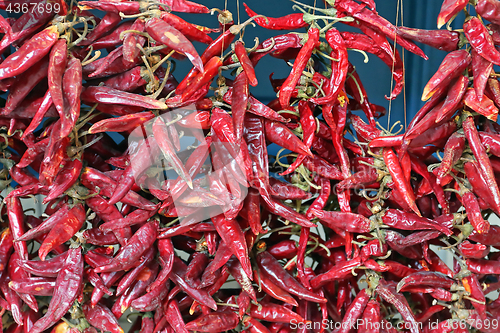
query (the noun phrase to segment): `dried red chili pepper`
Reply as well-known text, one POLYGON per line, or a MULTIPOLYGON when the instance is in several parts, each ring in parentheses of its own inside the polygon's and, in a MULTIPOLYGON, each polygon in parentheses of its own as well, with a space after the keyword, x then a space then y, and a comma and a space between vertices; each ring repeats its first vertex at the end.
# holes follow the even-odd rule
POLYGON ((204 71, 203 62, 196 50, 189 40, 180 32, 166 22, 159 18, 152 18, 146 22, 145 28, 149 35, 156 41, 165 45, 174 50, 186 55, 193 64, 200 72, 204 71))
POLYGON ((437 22, 438 30, 445 24, 449 21, 457 14, 465 8, 468 2, 464 0, 444 0, 441 7, 440 12, 438 16, 437 22))
POLYGON ((139 263, 137 261, 145 251, 153 244, 157 236, 158 222, 156 221, 152 221, 143 225, 130 239, 125 246, 123 246, 117 255, 113 259, 111 262, 103 266, 98 267, 94 270, 98 273, 103 272, 110 272, 127 269, 134 267, 139 263))
POLYGON ((50 26, 33 37, 18 50, 3 61, 0 65, 0 79, 4 79, 19 75, 30 68, 48 54, 54 44, 55 44, 59 37, 58 26, 50 26))
POLYGON ((383 153, 384 161, 390 173, 395 186, 403 196, 406 203, 418 216, 422 216, 421 215, 418 208, 415 202, 415 196, 413 190, 403 174, 403 171, 397 157, 392 148, 384 148, 383 153))
POLYGON ((263 251, 257 255, 257 263, 260 269, 260 274, 266 274, 268 279, 282 289, 302 299, 305 299, 314 302, 323 303, 327 300, 323 298, 305 288, 300 284, 287 272, 284 269, 275 258, 266 251, 263 251))
POLYGON ((417 29, 405 27, 401 26, 402 27, 397 27, 397 32, 398 36, 422 43, 447 52, 451 52, 459 49, 462 43, 460 39, 460 33, 455 31, 445 30, 431 30, 417 29))
POLYGON ((310 28, 308 32, 308 37, 307 41, 301 49, 292 68, 291 72, 283 84, 280 89, 279 98, 280 103, 283 108, 287 108, 289 106, 291 97, 294 89, 298 82, 302 73, 305 68, 314 49, 316 48, 319 41, 319 30, 316 28, 310 28))
POLYGON ((469 53, 465 50, 458 50, 449 53, 444 59, 440 65, 437 71, 433 76, 428 82, 424 88, 422 96, 422 100, 426 101, 431 97, 438 91, 440 87, 444 87, 456 77, 460 75, 464 70, 471 63, 472 59, 469 53))
POLYGON ((83 258, 80 248, 74 248, 69 250, 69 252, 64 264, 57 278, 53 296, 50 302, 48 311, 45 316, 38 320, 34 325, 31 332, 41 332, 53 325, 63 317, 73 304, 80 293, 83 285, 83 258))
POLYGON ((500 63, 500 54, 495 48, 492 38, 487 29, 483 24, 477 17, 473 17, 464 23, 463 27, 465 35, 468 41, 474 50, 480 55, 487 60, 495 64, 500 63))

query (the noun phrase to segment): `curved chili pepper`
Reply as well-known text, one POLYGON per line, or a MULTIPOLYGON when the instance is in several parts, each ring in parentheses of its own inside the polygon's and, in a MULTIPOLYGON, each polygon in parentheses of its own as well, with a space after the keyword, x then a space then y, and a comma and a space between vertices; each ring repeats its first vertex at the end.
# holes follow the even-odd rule
POLYGON ((114 316, 112 312, 105 306, 99 303, 92 307, 88 302, 83 305, 82 309, 86 319, 90 324, 103 331, 109 331, 113 333, 124 333, 117 320, 114 316))
POLYGON ((419 216, 421 215, 417 206, 415 202, 415 196, 410 184, 407 181, 403 174, 403 170, 401 169, 401 165, 397 157, 392 148, 384 148, 383 153, 384 161, 391 175, 393 181, 396 187, 400 192, 402 194, 405 201, 415 213, 419 216))
POLYGON ((57 41, 59 37, 58 26, 51 26, 35 35, 18 50, 5 59, 0 65, 0 79, 4 79, 16 76, 26 71, 48 54, 52 47, 57 41))
POLYGON ((41 259, 43 261, 48 253, 54 248, 72 238, 75 234, 84 225, 86 214, 83 206, 81 203, 76 205, 67 212, 67 215, 57 222, 51 229, 41 245, 38 252, 41 259))
MULTIPOLYGON (((229 29, 223 33, 208 46, 205 50, 200 57, 203 63, 206 64, 209 60, 215 56, 220 56, 222 52, 228 48, 231 44, 235 37, 229 29)), ((197 68, 193 68, 177 86, 176 91, 177 94, 182 94, 188 86, 194 77, 200 72, 197 68)))
POLYGON ((477 53, 487 60, 495 64, 500 64, 500 52, 497 51, 494 45, 492 38, 487 29, 484 25, 481 20, 476 17, 472 17, 468 21, 464 23, 463 27, 465 36, 472 47, 477 53))
MULTIPOLYGON (((255 18, 254 21, 260 26, 267 29, 274 30, 291 30, 298 29, 306 27, 310 24, 304 21, 302 13, 294 13, 277 18, 267 17, 264 18, 260 17, 255 18)), ((251 17, 257 16, 257 13, 250 9, 246 3, 243 3, 246 13, 251 17)))
POLYGON ((159 18, 152 18, 147 21, 145 27, 147 32, 154 40, 167 46, 181 53, 186 55, 193 64, 200 72, 204 71, 203 62, 196 50, 189 40, 180 32, 166 22, 159 18))
POLYGON ((308 290, 299 283, 287 272, 284 269, 278 261, 270 254, 266 250, 257 255, 257 263, 260 269, 260 274, 266 274, 268 279, 282 289, 302 299, 320 303, 325 303, 326 299, 308 290))
POLYGON ((279 100, 282 108, 288 108, 292 94, 309 59, 314 49, 316 48, 319 41, 319 30, 316 28, 310 28, 308 32, 308 37, 307 41, 304 45, 299 52, 292 68, 291 72, 283 84, 280 89, 279 96, 279 100))
POLYGON ((461 45, 460 35, 459 32, 447 30, 431 30, 417 29, 400 26, 401 27, 397 27, 397 32, 398 36, 422 43, 447 52, 451 52, 457 50, 461 45))
POLYGON ((49 63, 46 57, 31 67, 29 72, 25 72, 18 75, 15 79, 13 83, 9 88, 9 93, 7 100, 3 109, 2 110, 2 115, 7 115, 12 114, 12 111, 14 111, 35 87, 47 76, 47 72, 49 63))
POLYGON ((447 235, 451 235, 452 231, 448 228, 437 223, 436 222, 420 216, 415 215, 411 213, 405 212, 395 209, 387 209, 384 214, 381 218, 383 223, 395 228, 405 230, 434 229, 442 232, 447 235))
POLYGON ((209 13, 209 9, 205 6, 197 3, 185 0, 161 0, 160 2, 168 6, 169 6, 170 10, 175 12, 196 13, 209 13))
POLYGON ((259 306, 252 304, 250 308, 249 315, 253 318, 270 322, 289 323, 293 322, 297 323, 301 323, 305 321, 300 315, 296 313, 284 306, 272 303, 260 303, 261 306, 259 306))
POLYGON ((26 243, 23 241, 19 241, 20 237, 24 234, 24 214, 22 205, 20 199, 17 197, 11 197, 5 199, 7 210, 7 214, 9 222, 10 231, 15 241, 14 244, 14 249, 19 258, 24 260, 28 260, 28 251, 26 243))
POLYGON ((48 311, 45 316, 38 320, 30 331, 40 333, 53 325, 63 317, 73 304, 81 291, 83 279, 83 258, 80 248, 74 248, 69 250, 69 252, 62 269, 57 278, 53 296, 50 302, 48 311))
POLYGON ((458 50, 449 53, 444 59, 440 65, 437 71, 428 82, 424 88, 422 96, 422 100, 425 101, 431 97, 438 91, 440 87, 444 87, 448 85, 454 78, 462 74, 464 70, 472 62, 472 58, 468 51, 464 50, 458 50))
POLYGON ((417 272, 410 275, 404 278, 398 283, 397 288, 398 292, 406 290, 415 286, 427 286, 435 288, 443 288, 449 290, 456 282, 452 279, 445 275, 437 272, 427 272, 417 272))
POLYGON ((170 279, 175 283, 187 294, 199 303, 204 305, 216 311, 217 306, 214 300, 206 290, 202 289, 198 289, 192 288, 187 284, 183 278, 187 267, 178 257, 175 257, 170 279))
POLYGON ((139 263, 137 261, 145 251, 153 244, 156 239, 158 226, 158 221, 151 221, 142 226, 130 239, 125 246, 120 249, 119 253, 115 256, 111 262, 103 266, 98 267, 95 269, 96 273, 105 272, 110 272, 127 269, 134 267, 139 263))
POLYGON ((444 0, 441 7, 440 12, 437 19, 437 25, 439 29, 445 24, 453 18, 454 16, 465 8, 468 2, 465 0, 444 0))
POLYGON ((492 168, 484 147, 480 141, 479 135, 476 128, 473 117, 468 116, 462 123, 467 140, 472 151, 478 163, 481 173, 485 179, 488 187, 490 187, 491 195, 493 197, 497 210, 500 206, 500 192, 497 184, 494 177, 492 168))
POLYGON ((238 326, 239 322, 239 316, 235 312, 229 311, 222 311, 203 315, 199 317, 195 320, 188 323, 185 326, 186 329, 194 331, 207 332, 221 332, 234 329, 238 326))
POLYGON ((373 227, 372 222, 367 218, 361 215, 348 212, 325 211, 314 209, 310 211, 329 227, 337 229, 345 230, 349 232, 360 233, 365 233, 370 231, 373 227))
POLYGON ((327 32, 325 38, 327 39, 328 45, 332 48, 331 57, 337 60, 332 62, 332 71, 329 84, 328 91, 326 91, 327 95, 323 97, 310 99, 310 101, 316 104, 325 104, 336 100, 340 91, 343 87, 347 76, 349 65, 347 51, 343 37, 338 30, 334 28, 330 28, 327 32))

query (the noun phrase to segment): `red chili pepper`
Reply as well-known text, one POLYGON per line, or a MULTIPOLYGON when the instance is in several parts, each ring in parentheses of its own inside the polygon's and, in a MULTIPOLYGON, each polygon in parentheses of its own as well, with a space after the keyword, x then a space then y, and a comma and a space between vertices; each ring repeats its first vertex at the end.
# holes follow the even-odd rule
MULTIPOLYGON (((115 190, 117 182, 116 182, 101 172, 95 169, 86 166, 81 175, 81 181, 84 186, 97 193, 100 193, 105 196, 110 197, 112 196, 115 190)), ((147 210, 156 210, 157 206, 148 200, 143 198, 143 197, 132 191, 128 191, 125 195, 121 200, 124 203, 132 205, 134 207, 147 210)))
MULTIPOLYGON (((253 20, 260 26, 267 29, 274 30, 291 30, 298 29, 306 27, 310 24, 304 21, 302 13, 294 13, 281 17, 277 18, 265 17, 266 18, 258 17, 253 20)), ((257 13, 251 10, 246 3, 242 3, 244 4, 246 13, 251 17, 257 16, 257 13)))
POLYGON ((167 109, 166 105, 162 102, 154 99, 136 94, 121 91, 104 86, 89 86, 81 93, 81 99, 86 103, 120 104, 125 105, 142 107, 152 109, 167 109))
POLYGON ((476 94, 475 89, 469 88, 466 93, 463 99, 463 103, 474 111, 484 116, 493 121, 497 120, 499 110, 494 104, 494 102, 484 95, 480 101, 476 94))
MULTIPOLYGON (((220 56, 224 50, 226 50, 231 44, 235 37, 235 35, 228 29, 209 45, 205 50, 200 57, 204 65, 212 58, 215 56, 220 56)), ((176 94, 182 94, 188 86, 193 78, 200 72, 197 68, 193 68, 178 85, 176 88, 176 94)))
POLYGON ((47 58, 45 57, 31 67, 29 72, 25 72, 18 75, 15 79, 13 83, 9 88, 9 94, 6 101, 5 106, 2 110, 2 115, 7 115, 12 114, 12 111, 14 111, 28 95, 47 75, 47 69, 49 64, 47 58))
POLYGON ((184 90, 181 95, 180 100, 184 101, 189 100, 189 98, 193 96, 200 88, 210 83, 214 77, 219 73, 219 69, 222 65, 222 61, 220 57, 214 55, 205 65, 205 70, 200 73, 194 77, 190 83, 189 87, 184 90))
POLYGON ((332 62, 332 71, 326 97, 314 98, 310 99, 310 101, 316 104, 325 104, 336 100, 339 93, 343 87, 347 76, 349 65, 346 45, 340 32, 334 28, 330 28, 327 32, 325 38, 327 39, 328 45, 332 48, 331 57, 337 60, 332 62))
POLYGON ((85 39, 77 45, 82 46, 90 45, 98 39, 102 37, 107 33, 113 30, 121 21, 121 17, 116 13, 111 12, 107 12, 94 29, 87 35, 85 39))
POLYGON ((7 58, 0 64, 0 79, 4 79, 16 76, 26 71, 48 54, 54 44, 55 44, 59 37, 58 27, 54 26, 51 26, 40 32, 23 45, 22 47, 7 58))
POLYGON ((405 27, 401 26, 402 27, 397 27, 397 32, 398 36, 422 43, 447 52, 451 52, 459 49, 462 43, 459 32, 441 29, 442 30, 431 30, 417 29, 405 27))
POLYGON ((44 260, 47 254, 54 248, 72 238, 75 234, 84 225, 86 214, 83 206, 81 203, 76 205, 67 212, 67 214, 52 227, 40 247, 38 252, 41 259, 44 260))
POLYGON ((73 304, 80 293, 83 285, 83 258, 80 248, 74 248, 69 250, 69 252, 62 269, 58 275, 55 288, 54 289, 54 294, 50 302, 48 310, 45 316, 38 320, 34 325, 31 331, 40 333, 53 325, 63 317, 73 304))
POLYGON ((23 241, 19 241, 19 239, 24 233, 24 214, 22 205, 20 199, 16 197, 12 197, 4 199, 6 204, 10 230, 15 241, 14 244, 14 248, 16 253, 20 259, 27 260, 28 258, 28 251, 26 243, 23 241))
POLYGON ((260 303, 260 306, 252 304, 250 308, 249 315, 253 318, 270 322, 289 323, 293 322, 297 323, 301 323, 306 322, 300 315, 296 313, 284 306, 272 303, 260 303))
POLYGON ((449 137, 444 148, 444 155, 440 165, 436 170, 437 178, 437 183, 440 184, 443 180, 446 175, 450 173, 454 165, 458 160, 460 158, 465 147, 465 136, 457 131, 449 137))
POLYGON ((89 7, 103 11, 108 12, 113 12, 117 14, 121 12, 128 15, 137 14, 142 10, 143 3, 139 2, 131 3, 125 2, 119 2, 113 1, 106 0, 97 2, 93 1, 80 1, 80 5, 89 7))
POLYGON ((351 274, 353 270, 362 264, 362 259, 358 256, 350 260, 342 261, 337 263, 330 269, 326 272, 318 275, 310 280, 311 286, 314 289, 318 288, 322 286, 330 281, 339 280, 347 278, 351 274))
POLYGON ((329 227, 336 229, 345 230, 349 232, 358 233, 364 233, 368 232, 373 229, 372 222, 367 218, 361 215, 348 212, 326 211, 319 210, 313 209, 312 213, 316 216, 329 227))
POLYGON ((412 213, 405 212, 395 209, 387 209, 382 217, 383 223, 395 228, 403 230, 426 230, 433 229, 438 230, 442 232, 447 235, 452 234, 452 231, 447 227, 426 218, 412 214, 412 213))
POLYGON ((464 23, 463 28, 466 38, 474 50, 480 55, 487 60, 495 64, 500 64, 500 53, 495 48, 492 38, 487 29, 483 24, 481 20, 476 17, 472 17, 468 21, 464 23))
POLYGON ((484 94, 485 89, 490 75, 493 68, 493 64, 484 58, 480 55, 473 49, 471 52, 472 58, 472 63, 473 79, 474 77, 473 83, 476 95, 480 101, 484 94))
POLYGON ((248 79, 248 83, 252 86, 257 86, 258 82, 256 77, 255 72, 254 66, 251 61, 246 50, 243 42, 240 40, 234 43, 234 52, 244 71, 248 79))
POLYGON ((500 207, 500 192, 497 184, 494 177, 492 168, 488 158, 484 147, 480 141, 479 135, 476 128, 473 117, 467 116, 467 118, 463 121, 462 125, 468 142, 471 149, 478 163, 481 173, 486 181, 487 186, 490 187, 491 195, 494 199, 495 205, 496 208, 500 207))
POLYGON ((400 192, 403 196, 406 203, 418 216, 422 216, 421 215, 418 208, 416 205, 414 192, 403 173, 403 171, 397 157, 392 148, 384 148, 383 153, 384 161, 390 173, 395 186, 400 192))
POLYGON ((161 15, 161 19, 173 27, 178 30, 188 38, 202 43, 210 44, 214 40, 206 33, 193 24, 192 24, 173 14, 164 11, 161 15))
POLYGON ((112 312, 105 306, 99 303, 92 307, 88 302, 83 305, 82 309, 86 319, 90 324, 103 331, 109 331, 113 333, 124 333, 117 320, 114 316, 112 312))
POLYGON ((61 118, 64 116, 63 87, 63 77, 66 66, 68 61, 67 56, 67 46, 66 39, 59 39, 55 44, 51 50, 49 63, 48 74, 49 91, 53 102, 61 118))
POLYGON ((175 12, 198 13, 209 13, 209 9, 205 6, 197 3, 185 0, 161 0, 160 2, 168 6, 169 6, 170 10, 175 12))
POLYGON ((286 291, 300 298, 314 302, 323 303, 327 300, 323 298, 305 288, 299 283, 287 272, 284 269, 278 261, 270 254, 266 250, 257 255, 257 262, 260 274, 265 274, 270 281, 286 291))
POLYGON ((291 72, 283 84, 280 89, 279 98, 280 103, 283 108, 287 108, 289 106, 291 97, 294 90, 311 55, 314 49, 316 48, 319 41, 319 30, 316 28, 310 28, 308 32, 308 37, 307 41, 301 49, 292 68, 291 72))
POLYGON ((449 21, 457 14, 465 8, 468 3, 466 0, 444 0, 437 20, 437 25, 439 29, 445 24, 449 21))
POLYGON ((240 261, 245 272, 250 278, 252 275, 252 271, 250 263, 248 257, 248 250, 244 236, 240 226, 235 220, 229 220, 220 215, 212 217, 212 221, 218 233, 221 237, 226 245, 230 248, 233 253, 240 261))
MULTIPOLYGON (((188 295, 195 300, 201 304, 206 306, 216 311, 217 306, 214 300, 206 290, 202 289, 198 289, 192 288, 187 284, 183 278, 186 270, 186 266, 179 258, 175 257, 171 275, 170 279, 175 283, 188 295)), ((227 279, 228 274, 225 278, 227 279)))
POLYGON ((356 323, 363 313, 370 299, 371 295, 372 294, 365 289, 363 289, 357 294, 355 298, 347 310, 342 321, 341 326, 339 332, 345 333, 349 332, 356 323))
POLYGON ((204 71, 203 62, 196 50, 189 40, 180 32, 172 26, 171 26, 160 18, 152 18, 147 21, 145 27, 147 32, 154 40, 167 46, 181 53, 186 55, 193 64, 200 72, 204 71))
POLYGON ((448 85, 454 78, 462 74, 465 68, 471 63, 472 59, 469 53, 465 50, 458 50, 449 53, 444 59, 440 65, 437 71, 429 81, 424 88, 422 96, 422 100, 425 101, 431 97, 438 91, 440 87, 444 87, 448 85))
POLYGON ((110 272, 128 269, 136 266, 138 263, 137 261, 155 241, 157 235, 158 221, 152 221, 147 223, 139 229, 121 249, 111 262, 103 266, 98 267, 95 269, 96 273, 105 272, 110 272))

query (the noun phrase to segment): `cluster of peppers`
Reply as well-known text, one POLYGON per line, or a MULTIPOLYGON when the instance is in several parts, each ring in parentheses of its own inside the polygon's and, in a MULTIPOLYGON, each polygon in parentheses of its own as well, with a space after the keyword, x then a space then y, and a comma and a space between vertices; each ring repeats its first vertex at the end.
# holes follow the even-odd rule
MULTIPOLYGON (((6 192, 1 210, 3 231, 0 236, 0 278, 2 326, 8 332, 123 332, 118 320, 136 313, 130 332, 312 332, 498 332, 500 300, 486 296, 500 288, 500 251, 500 227, 488 224, 489 214, 500 214, 500 126, 496 123, 500 101, 500 85, 492 65, 500 65, 500 3, 496 0, 444 0, 438 19, 438 28, 451 21, 460 12, 466 12, 463 30, 423 30, 395 26, 377 14, 374 0, 325 0, 322 8, 296 3, 299 12, 278 18, 261 16, 244 3, 249 20, 237 25, 228 10, 216 10, 220 27, 213 29, 189 23, 174 13, 210 13, 206 6, 185 0, 135 1, 80 1, 42 0, 60 11, 28 11, 17 19, 0 18, 1 41, 0 89, 8 94, 0 115, 2 146, 0 187, 6 192), (370 103, 356 69, 348 60, 348 49, 373 54, 388 66, 395 84, 387 100, 400 95, 404 84, 404 63, 394 44, 425 58, 415 41, 449 52, 423 91, 424 104, 402 135, 377 127, 377 119, 386 113, 383 107, 370 103), (285 79, 270 79, 278 97, 266 105, 250 94, 250 87, 258 84, 255 68, 265 55, 292 61, 290 73, 285 79), (246 49, 242 33, 252 22, 271 30, 300 30, 277 35, 246 49), (151 156, 162 155, 177 177, 160 181, 151 156), (40 217, 23 208, 23 199, 36 195, 43 199, 44 212, 40 217), (179 83, 173 74, 172 63, 187 58, 194 67, 179 83), (453 254, 453 268, 446 265, 434 250, 437 245, 453 254), (170 111, 195 104, 196 111, 172 119, 170 111), (149 134, 127 148, 127 141, 137 129, 149 134), (188 151, 180 151, 181 138, 192 136, 196 141, 188 151), (269 143, 282 147, 275 157, 268 154, 269 143), (338 23, 357 28, 359 32, 337 30, 338 23), (207 44, 200 56, 192 42, 207 44), (126 140, 119 143, 108 134, 113 131, 126 140), (209 219, 200 219, 207 211, 214 212, 209 219), (240 289, 227 287, 233 279, 240 289)), ((7 9, 8 1, 0 1, 0 8, 7 9)))

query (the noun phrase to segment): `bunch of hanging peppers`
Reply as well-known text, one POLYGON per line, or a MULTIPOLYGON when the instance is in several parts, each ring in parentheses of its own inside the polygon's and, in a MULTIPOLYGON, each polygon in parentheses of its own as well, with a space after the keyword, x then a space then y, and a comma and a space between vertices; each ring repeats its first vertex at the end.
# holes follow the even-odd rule
POLYGON ((7 332, 123 332, 128 318, 127 332, 225 332, 272 333, 305 332, 433 333, 498 332, 500 316, 500 263, 500 226, 490 225, 489 216, 500 215, 500 125, 496 122, 500 105, 500 83, 493 67, 500 64, 500 0, 444 0, 434 31, 393 25, 377 13, 374 0, 326 0, 313 6, 295 2, 296 13, 276 18, 253 12, 251 3, 239 7, 247 21, 234 23, 235 14, 186 0, 124 1, 0 0, 0 9, 19 12, 18 19, 0 17, 0 90, 5 93, 0 114, 0 187, 2 191, 0 249, 0 326, 7 332), (380 58, 392 75, 393 87, 387 99, 393 100, 404 90, 404 63, 400 54, 406 50, 427 59, 418 42, 448 53, 423 90, 423 106, 401 134, 380 127, 377 120, 386 114, 386 108, 370 103, 361 78, 348 56, 352 50, 380 58), (284 78, 269 78, 277 98, 266 104, 251 94, 262 79, 258 65, 264 57, 282 59, 290 74, 284 78), (248 46, 243 36, 255 24, 275 32, 273 37, 248 46), (215 28, 201 26, 182 19, 183 13, 216 14, 215 28), (174 64, 182 60, 192 66, 186 75, 176 73, 174 64), (463 29, 453 31, 449 24, 463 11, 463 29), (26 206, 35 198, 43 204, 42 213, 26 206), (447 251, 453 261, 446 263, 436 250, 447 251))

